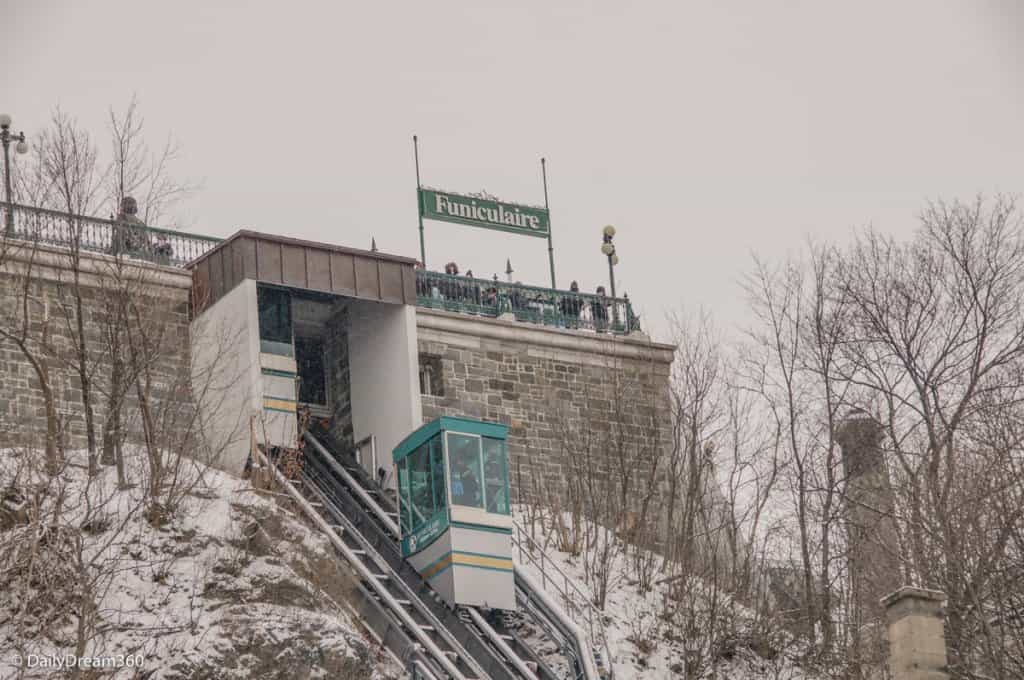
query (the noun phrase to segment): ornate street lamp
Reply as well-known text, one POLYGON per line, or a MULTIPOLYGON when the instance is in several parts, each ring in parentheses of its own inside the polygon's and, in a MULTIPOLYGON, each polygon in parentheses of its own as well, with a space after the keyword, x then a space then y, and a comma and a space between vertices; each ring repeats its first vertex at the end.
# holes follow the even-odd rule
POLYGON ((5 232, 8 237, 14 234, 13 210, 11 206, 12 200, 12 191, 9 152, 9 147, 12 140, 17 142, 15 149, 17 153, 24 154, 29 150, 23 131, 15 135, 9 131, 13 120, 9 114, 0 114, 0 143, 2 143, 4 159, 5 199, 7 203, 5 232))
POLYGON ((601 247, 601 251, 608 259, 610 287, 612 302, 613 320, 618 325, 618 309, 615 300, 616 296, 614 272, 614 266, 618 264, 619 260, 613 240, 616 230, 614 226, 610 225, 606 225, 602 231, 603 243, 601 247))
POLYGON ((616 297, 615 290, 614 266, 618 264, 619 260, 613 240, 616 231, 613 225, 607 225, 602 229, 603 241, 601 248, 601 252, 608 257, 611 297, 616 297))

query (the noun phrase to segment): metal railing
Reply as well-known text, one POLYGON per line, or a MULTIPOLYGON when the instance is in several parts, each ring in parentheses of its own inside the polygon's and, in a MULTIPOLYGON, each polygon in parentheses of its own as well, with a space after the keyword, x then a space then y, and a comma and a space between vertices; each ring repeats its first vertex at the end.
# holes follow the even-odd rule
POLYGON ((614 674, 609 646, 601 613, 593 604, 590 598, 578 586, 546 553, 543 548, 518 522, 514 520, 513 546, 518 549, 520 564, 533 564, 541 574, 541 589, 546 590, 551 589, 561 602, 566 611, 574 621, 586 622, 587 632, 593 645, 603 647, 604 654, 603 665, 609 678, 614 674))
POLYGON ((0 237, 92 252, 114 255, 172 266, 181 267, 209 251, 222 241, 218 238, 152 227, 136 222, 113 220, 80 215, 13 203, 0 202, 0 237))
POLYGON ((626 334, 639 330, 639 322, 628 299, 611 297, 452 275, 422 270, 416 270, 416 293, 418 306, 462 313, 493 317, 511 313, 517 321, 571 329, 584 329, 615 334, 626 334))

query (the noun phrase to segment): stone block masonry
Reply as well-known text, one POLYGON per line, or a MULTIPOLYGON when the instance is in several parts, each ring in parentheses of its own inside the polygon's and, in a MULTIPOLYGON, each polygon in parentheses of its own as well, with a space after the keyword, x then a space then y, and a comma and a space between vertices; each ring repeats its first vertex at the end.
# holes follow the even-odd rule
MULTIPOLYGON (((183 270, 146 263, 122 263, 119 270, 115 259, 101 254, 82 253, 80 275, 89 376, 91 381, 98 448, 102 442, 103 424, 106 417, 112 363, 108 329, 117 277, 126 284, 149 335, 144 340, 161 344, 144 350, 160 359, 151 366, 152 398, 157 403, 180 399, 187 386, 180 378, 188 374, 190 275, 183 270)), ((12 241, 0 258, 0 323, 6 332, 19 334, 26 307, 29 315, 28 346, 45 364, 55 399, 63 445, 67 448, 86 448, 86 437, 82 391, 77 366, 75 317, 70 262, 66 250, 40 245, 33 248, 12 241), (27 289, 28 307, 22 304, 27 289)), ((46 429, 45 402, 38 378, 25 354, 9 339, 0 338, 0 449, 12 445, 43 446, 46 429)), ((126 428, 130 436, 140 431, 135 389, 128 391, 125 404, 126 428)), ((125 358, 130 350, 121 346, 119 354, 125 358)))
POLYGON ((644 451, 670 445, 669 384, 674 347, 652 342, 642 336, 623 337, 547 327, 427 309, 417 309, 417 334, 421 365, 425 362, 441 366, 440 394, 421 395, 425 422, 443 415, 464 415, 503 423, 509 426, 508 442, 513 499, 528 500, 537 488, 556 492, 567 474, 565 462, 566 439, 593 436, 603 444, 594 464, 602 474, 620 465, 644 465, 644 451), (615 429, 615 446, 608 446, 610 430, 615 429))

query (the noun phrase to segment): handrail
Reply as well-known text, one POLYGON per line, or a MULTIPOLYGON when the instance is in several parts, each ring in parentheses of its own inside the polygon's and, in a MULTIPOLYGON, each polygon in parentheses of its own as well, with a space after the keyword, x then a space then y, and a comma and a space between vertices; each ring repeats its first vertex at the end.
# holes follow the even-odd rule
POLYGON ((465 609, 478 627, 502 653, 523 676, 529 680, 537 680, 536 674, 531 671, 522 660, 484 619, 474 607, 466 607, 465 609))
POLYGON ((275 466, 270 464, 259 448, 254 446, 252 450, 260 464, 269 468, 278 484, 285 490, 349 563, 370 586, 379 597, 386 602, 391 610, 395 614, 447 673, 456 680, 466 680, 464 676, 441 649, 435 644, 398 601, 383 586, 376 577, 351 549, 341 539, 324 519, 294 487, 291 483, 275 466))
MULTIPOLYGON (((356 544, 356 549, 362 549, 373 562, 382 570, 394 572, 376 546, 360 532, 353 522, 337 504, 338 498, 331 490, 331 481, 325 468, 318 466, 315 462, 312 466, 304 468, 303 477, 310 482, 310 490, 316 500, 321 503, 328 513, 328 518, 338 521, 343 531, 347 531, 356 544), (327 485, 320 484, 329 480, 327 485)), ((424 619, 427 625, 432 626, 435 630, 465 663, 471 672, 481 678, 487 677, 485 671, 461 643, 459 639, 418 599, 416 593, 398 574, 399 578, 393 578, 392 583, 399 590, 397 596, 406 600, 424 619)))
POLYGON ((466 277, 422 270, 416 270, 417 306, 494 317, 509 313, 518 321, 572 329, 585 329, 616 334, 626 334, 641 329, 628 297, 616 298, 600 295, 466 277))
POLYGON ((362 486, 336 461, 317 439, 308 432, 304 432, 303 435, 306 441, 310 442, 335 473, 339 475, 346 483, 370 509, 390 532, 400 541, 401 533, 398 524, 387 515, 376 501, 372 499, 362 486))
POLYGON ((133 220, 107 219, 38 207, 0 201, 0 238, 9 238, 120 256, 172 266, 182 267, 215 247, 223 240, 215 237, 149 226, 133 220))
POLYGON ((566 633, 574 641, 578 654, 578 659, 582 667, 584 680, 601 680, 593 655, 593 651, 583 631, 568 617, 564 613, 542 588, 538 587, 531 577, 522 567, 514 566, 515 578, 527 587, 529 594, 533 597, 557 620, 557 624, 564 628, 566 633))
POLYGON ((435 675, 429 671, 425 665, 418 659, 414 659, 411 664, 411 670, 410 675, 413 680, 437 680, 435 675))
POLYGON ((565 602, 566 606, 578 610, 583 610, 591 639, 598 641, 604 647, 606 662, 610 672, 614 675, 612 667, 610 651, 600 612, 596 610, 590 599, 566 573, 548 556, 547 560, 550 568, 554 570, 565 586, 563 590, 558 589, 556 579, 547 576, 543 559, 547 556, 544 550, 517 521, 513 520, 514 531, 513 540, 519 550, 520 562, 524 562, 524 557, 528 557, 530 562, 537 565, 541 573, 542 589, 546 590, 548 579, 555 585, 555 589, 565 602), (533 555, 536 550, 540 555, 540 561, 533 555), (524 553, 524 541, 527 545, 524 553), (574 601, 572 595, 579 599, 574 601))

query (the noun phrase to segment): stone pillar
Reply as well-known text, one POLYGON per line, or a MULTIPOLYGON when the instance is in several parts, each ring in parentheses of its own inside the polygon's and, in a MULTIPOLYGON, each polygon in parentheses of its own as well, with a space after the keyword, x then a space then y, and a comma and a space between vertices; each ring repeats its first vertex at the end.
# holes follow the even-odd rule
POLYGON ((889 669, 893 680, 948 680, 947 661, 942 608, 946 596, 941 592, 905 586, 882 598, 881 605, 885 608, 889 642, 889 669))
POLYGON ((867 413, 856 409, 845 418, 837 429, 836 438, 842 448, 844 468, 846 477, 846 505, 844 512, 849 537, 848 556, 854 602, 859 626, 873 628, 880 625, 883 612, 879 602, 883 596, 896 590, 901 584, 896 526, 893 518, 894 498, 884 454, 880 446, 885 434, 882 426, 867 413))

